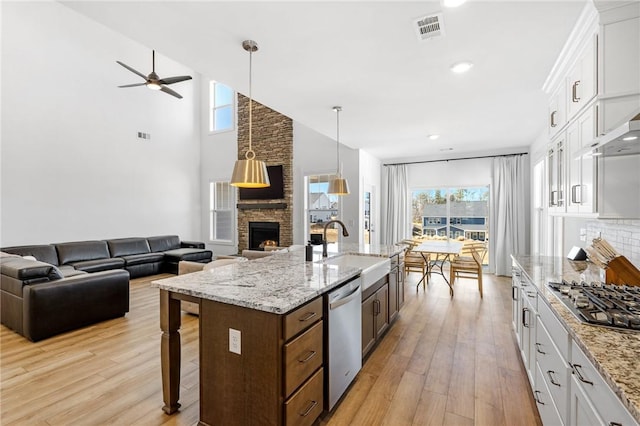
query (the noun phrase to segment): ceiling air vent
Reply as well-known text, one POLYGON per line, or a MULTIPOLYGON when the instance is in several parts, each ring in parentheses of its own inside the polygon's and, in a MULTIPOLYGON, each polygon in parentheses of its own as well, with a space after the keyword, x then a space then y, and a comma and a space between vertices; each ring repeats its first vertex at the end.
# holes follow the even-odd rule
POLYGON ((434 14, 415 19, 414 22, 414 27, 419 40, 422 41, 443 36, 444 35, 443 20, 443 15, 440 13, 434 14))

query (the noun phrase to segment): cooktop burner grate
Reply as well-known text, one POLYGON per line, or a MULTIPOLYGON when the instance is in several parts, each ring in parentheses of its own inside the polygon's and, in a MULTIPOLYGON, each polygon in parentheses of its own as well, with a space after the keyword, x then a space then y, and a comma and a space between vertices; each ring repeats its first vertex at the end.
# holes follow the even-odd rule
POLYGON ((560 282, 549 282, 549 286, 558 299, 580 320, 590 324, 632 330, 640 330, 640 287, 609 285, 602 284, 598 282, 588 283, 568 282, 564 280, 560 282))

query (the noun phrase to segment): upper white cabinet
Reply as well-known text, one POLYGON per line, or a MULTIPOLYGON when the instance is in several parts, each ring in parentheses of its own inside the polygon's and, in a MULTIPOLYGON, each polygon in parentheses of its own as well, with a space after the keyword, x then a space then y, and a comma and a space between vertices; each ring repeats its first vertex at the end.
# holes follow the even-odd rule
MULTIPOLYGON (((557 215, 586 215, 602 217, 639 217, 640 209, 628 205, 629 193, 618 184, 619 172, 612 163, 634 163, 638 169, 638 160, 603 160, 584 153, 604 134, 620 125, 640 112, 640 1, 606 1, 592 0, 586 4, 585 8, 545 83, 543 88, 549 95, 548 129, 549 143, 547 151, 549 213, 557 215), (616 175, 612 180, 607 174, 616 175)), ((639 183, 634 170, 632 185, 639 183)))
POLYGON ((568 116, 573 117, 587 105, 593 99, 596 94, 597 88, 597 82, 596 78, 597 74, 597 34, 591 34, 586 37, 586 42, 576 59, 576 61, 568 74, 566 83, 568 90, 568 116))

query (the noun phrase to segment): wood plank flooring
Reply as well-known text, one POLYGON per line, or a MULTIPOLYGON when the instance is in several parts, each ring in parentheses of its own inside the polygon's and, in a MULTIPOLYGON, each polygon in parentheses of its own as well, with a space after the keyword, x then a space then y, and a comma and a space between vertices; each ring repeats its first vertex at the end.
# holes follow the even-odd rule
MULTIPOLYGON (((485 275, 484 299, 480 299, 475 281, 462 279, 456 282, 454 299, 449 298, 448 287, 436 276, 425 291, 414 292, 418 274, 410 273, 407 284, 407 300, 397 320, 367 360, 347 394, 333 413, 325 416, 317 423, 324 425, 538 425, 540 421, 519 356, 511 328, 510 279, 485 275)), ((185 314, 181 330, 182 344, 181 410, 171 417, 163 413, 160 369, 159 290, 150 288, 149 281, 158 276, 132 280, 130 312, 126 316, 34 343, 28 341, 5 327, 0 327, 0 425, 196 425, 199 417, 198 396, 198 318, 185 314)))

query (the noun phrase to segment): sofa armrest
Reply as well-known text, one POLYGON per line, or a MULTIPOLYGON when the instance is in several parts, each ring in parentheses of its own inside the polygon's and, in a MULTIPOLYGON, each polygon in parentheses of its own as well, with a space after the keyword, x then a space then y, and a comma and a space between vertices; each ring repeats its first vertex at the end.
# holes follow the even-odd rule
POLYGON ((23 313, 23 335, 34 342, 66 331, 71 330, 100 321, 122 316, 129 311, 129 272, 122 270, 114 270, 76 276, 53 282, 24 286, 23 291, 24 308, 23 313))
POLYGON ((181 248, 191 248, 204 249, 206 245, 202 242, 194 241, 181 241, 181 248))
POLYGON ((23 282, 26 284, 40 282, 57 280, 63 278, 63 275, 57 267, 53 265, 35 260, 25 259, 21 257, 4 258, 0 265, 1 274, 23 282))

